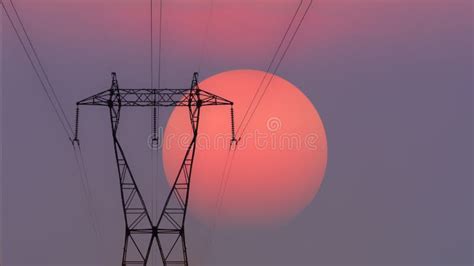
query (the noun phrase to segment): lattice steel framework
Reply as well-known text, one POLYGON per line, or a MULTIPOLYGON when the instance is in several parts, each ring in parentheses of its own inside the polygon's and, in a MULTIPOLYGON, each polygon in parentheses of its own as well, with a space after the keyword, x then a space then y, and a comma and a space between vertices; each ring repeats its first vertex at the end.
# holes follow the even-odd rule
MULTIPOLYGON (((116 161, 119 177, 121 193, 121 200, 125 222, 125 237, 123 250, 122 265, 147 265, 154 240, 156 242, 164 265, 189 265, 185 237, 185 223, 189 197, 190 185, 197 140, 201 107, 205 106, 228 105, 233 106, 232 102, 223 98, 200 89, 198 85, 198 74, 194 73, 190 89, 120 89, 116 75, 112 72, 112 84, 110 89, 99 93, 78 102, 76 106, 104 106, 109 108, 111 127, 116 161), (165 204, 158 221, 154 223, 146 206, 145 202, 136 182, 118 137, 118 129, 120 121, 120 115, 123 107, 155 107, 153 106, 172 107, 188 107, 193 135, 173 185, 166 199, 165 204)), ((74 141, 78 141, 77 136, 77 121, 76 123, 76 135, 74 141)), ((231 121, 233 126, 233 115, 231 121)))

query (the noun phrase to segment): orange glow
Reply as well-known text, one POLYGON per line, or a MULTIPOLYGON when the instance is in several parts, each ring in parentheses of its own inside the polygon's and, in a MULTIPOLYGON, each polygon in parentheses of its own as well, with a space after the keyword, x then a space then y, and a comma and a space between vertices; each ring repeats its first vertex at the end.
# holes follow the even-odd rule
MULTIPOLYGON (((292 84, 276 75, 240 142, 234 160, 229 180, 227 184, 220 212, 216 214, 216 203, 226 157, 229 148, 230 126, 230 114, 229 107, 202 107, 199 129, 198 147, 192 177, 190 206, 191 212, 202 221, 211 225, 216 216, 220 225, 272 225, 284 223, 302 211, 312 200, 316 194, 323 179, 327 161, 327 145, 324 127, 317 111, 307 97, 292 84), (227 137, 225 141, 221 138, 224 133, 227 137)), ((209 78, 200 83, 200 88, 216 94, 234 102, 236 127, 238 127, 265 72, 250 70, 237 70, 220 73, 209 78)), ((171 115, 165 131, 165 144, 163 150, 164 169, 169 183, 174 181, 185 151, 185 144, 190 140, 180 136, 190 136, 191 130, 187 108, 176 108, 171 115)))

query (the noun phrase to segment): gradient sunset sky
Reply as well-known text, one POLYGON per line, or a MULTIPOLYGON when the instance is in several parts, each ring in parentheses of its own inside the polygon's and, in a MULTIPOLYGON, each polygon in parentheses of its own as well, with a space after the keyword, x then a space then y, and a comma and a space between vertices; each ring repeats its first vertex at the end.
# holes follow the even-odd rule
MULTIPOLYGON (((325 179, 316 198, 301 214, 286 225, 278 228, 241 228, 218 230, 213 233, 191 216, 188 222, 189 253, 192 265, 473 265, 473 243, 472 125, 473 55, 473 2, 469 0, 314 0, 314 4, 277 74, 294 84, 314 103, 325 125, 328 142, 328 164, 325 179)), ((123 241, 122 217, 108 114, 105 109, 86 110, 81 113, 81 138, 93 194, 103 233, 102 242, 97 242, 86 214, 80 182, 69 141, 65 138, 34 73, 7 19, 1 12, 1 132, 2 154, 1 177, 1 265, 118 265, 123 241)), ((122 87, 149 87, 149 0, 15 0, 17 7, 60 98, 72 120, 75 102, 110 87, 110 72, 116 71, 122 87)), ((208 30, 206 26, 210 12, 210 1, 164 0, 162 76, 162 87, 188 87, 193 72, 199 70, 203 79, 219 72, 236 69, 265 70, 298 3, 294 0, 215 0, 208 30)), ((150 122, 149 112, 128 114, 130 125, 146 129, 123 132, 136 176, 145 175, 150 162, 146 144, 150 122)), ((160 182, 166 187, 165 177, 160 182)))

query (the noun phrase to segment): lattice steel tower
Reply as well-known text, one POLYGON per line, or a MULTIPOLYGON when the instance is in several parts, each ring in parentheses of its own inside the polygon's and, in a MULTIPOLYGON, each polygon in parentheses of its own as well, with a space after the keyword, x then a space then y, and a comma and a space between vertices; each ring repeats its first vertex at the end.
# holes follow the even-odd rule
MULTIPOLYGON (((189 197, 189 191, 197 140, 201 108, 207 106, 225 105, 234 106, 231 101, 200 89, 198 85, 198 74, 194 73, 190 89, 125 89, 119 88, 116 74, 112 72, 112 84, 110 89, 99 93, 78 102, 76 116, 76 133, 74 141, 78 143, 77 135, 79 106, 103 106, 109 109, 115 155, 120 184, 121 198, 125 222, 125 238, 123 250, 122 265, 146 265, 149 259, 153 241, 157 242, 163 265, 189 265, 188 260, 185 237, 185 223, 189 197), (188 107, 193 136, 187 149, 177 176, 169 193, 158 221, 152 221, 151 217, 132 173, 131 169, 117 135, 122 107, 188 107)), ((233 131, 231 141, 235 140, 233 131)), ((233 126, 233 114, 231 118, 233 126)))

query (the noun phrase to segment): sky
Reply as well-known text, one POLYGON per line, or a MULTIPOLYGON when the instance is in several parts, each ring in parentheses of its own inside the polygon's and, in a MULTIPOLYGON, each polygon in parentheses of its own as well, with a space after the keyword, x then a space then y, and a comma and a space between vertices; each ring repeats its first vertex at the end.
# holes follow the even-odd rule
MULTIPOLYGON (((328 163, 324 181, 315 199, 301 214, 284 226, 265 229, 252 227, 210 230, 191 216, 188 225, 190 260, 199 265, 473 265, 472 130, 473 47, 472 0, 315 0, 303 24, 277 74, 297 86, 315 105, 324 123, 328 141, 328 163)), ((70 144, 64 135, 15 35, 2 11, 1 28, 1 265, 118 265, 124 235, 108 117, 105 109, 81 110, 81 144, 85 155, 94 204, 102 233, 102 239, 96 239, 87 215, 84 197, 70 144)), ((117 0, 41 0, 16 0, 16 4, 53 84, 72 120, 75 102, 110 87, 110 72, 117 71, 121 84, 130 87, 145 87, 150 83, 149 18, 149 2, 117 0)), ((199 70, 202 79, 220 72, 235 69, 265 70, 296 7, 298 1, 253 1, 215 0, 211 14, 209 1, 164 1, 163 33, 162 84, 166 87, 188 87, 193 71, 199 70)), ((146 143, 149 132, 137 129, 150 127, 149 113, 128 113, 131 129, 123 133, 137 176, 146 175, 150 163, 146 143)))

